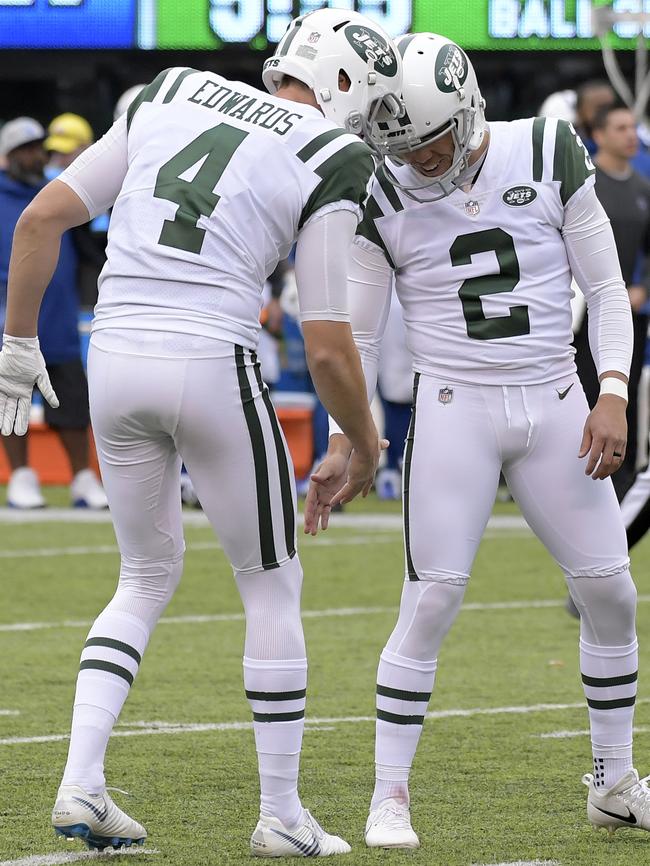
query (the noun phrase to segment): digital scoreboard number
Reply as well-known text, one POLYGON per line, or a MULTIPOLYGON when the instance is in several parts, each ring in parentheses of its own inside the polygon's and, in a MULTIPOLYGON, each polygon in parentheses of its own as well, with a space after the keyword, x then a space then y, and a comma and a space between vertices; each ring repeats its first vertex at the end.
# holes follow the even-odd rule
MULTIPOLYGON (((0 49, 12 48, 221 50, 230 47, 267 51, 280 41, 291 19, 327 5, 360 12, 376 22, 392 36, 408 32, 430 31, 443 34, 468 50, 553 50, 599 49, 591 18, 592 0, 465 0, 461 3, 453 0, 331 0, 326 4, 321 0, 0 0, 0 49)), ((612 45, 617 48, 634 48, 640 25, 629 21, 615 25, 612 45)), ((650 0, 611 0, 612 8, 627 11, 650 10, 650 0)), ((650 25, 644 34, 650 37, 650 25)))

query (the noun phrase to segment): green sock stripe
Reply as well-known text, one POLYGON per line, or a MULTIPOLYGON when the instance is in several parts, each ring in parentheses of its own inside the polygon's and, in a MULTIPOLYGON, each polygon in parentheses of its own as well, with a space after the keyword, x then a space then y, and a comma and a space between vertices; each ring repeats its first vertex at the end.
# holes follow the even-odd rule
POLYGON ((252 691, 247 689, 245 692, 247 699, 251 700, 266 701, 289 701, 302 699, 306 697, 306 689, 301 689, 293 691, 283 692, 264 692, 252 691))
POLYGON ((424 719, 424 715, 402 715, 388 712, 378 709, 376 714, 378 720, 380 720, 395 724, 404 725, 423 725, 424 719))
POLYGON ((634 706, 636 701, 636 696, 631 697, 611 700, 594 700, 590 698, 587 698, 588 706, 593 709, 606 710, 611 710, 634 706))
POLYGON ((86 641, 84 648, 95 646, 107 647, 124 653, 134 659, 138 665, 141 663, 141 655, 135 648, 123 642, 111 638, 95 637, 86 641))
POLYGON ((431 696, 431 691, 427 692, 417 692, 401 690, 388 687, 377 684, 376 693, 382 696, 407 701, 420 702, 429 700, 431 696))
POLYGON ((81 662, 80 666, 80 670, 85 670, 92 669, 104 671, 118 676, 127 681, 129 685, 132 685, 134 678, 130 671, 118 665, 101 660, 89 659, 81 662))
POLYGON ((261 713, 253 712, 253 717, 254 721, 263 723, 284 722, 300 720, 304 718, 305 714, 305 710, 299 710, 301 711, 282 713, 261 713))
POLYGON ((638 671, 633 672, 633 673, 616 677, 603 678, 595 677, 591 677, 584 674, 581 675, 583 684, 594 687, 606 688, 630 684, 636 682, 638 679, 638 671))

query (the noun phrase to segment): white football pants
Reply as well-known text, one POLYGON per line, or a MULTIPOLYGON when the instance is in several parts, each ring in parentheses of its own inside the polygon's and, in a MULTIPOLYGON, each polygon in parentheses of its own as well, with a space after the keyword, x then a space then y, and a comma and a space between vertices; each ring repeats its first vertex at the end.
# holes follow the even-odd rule
POLYGON ((577 457, 589 408, 577 375, 545 384, 513 387, 454 384, 429 376, 417 375, 415 385, 416 399, 404 456, 404 522, 407 578, 463 585, 467 582, 478 546, 492 509, 501 471, 528 524, 568 577, 606 576, 626 570, 629 564, 625 530, 611 480, 596 481, 584 474, 587 458, 577 457))
POLYGON ((92 423, 102 475, 121 554, 128 559, 173 560, 184 553, 180 485, 181 460, 186 465, 201 504, 236 573, 250 573, 276 568, 294 556, 296 548, 295 513, 295 487, 291 457, 252 351, 216 341, 216 346, 223 346, 225 357, 171 358, 124 354, 101 349, 91 341, 88 369, 92 423))

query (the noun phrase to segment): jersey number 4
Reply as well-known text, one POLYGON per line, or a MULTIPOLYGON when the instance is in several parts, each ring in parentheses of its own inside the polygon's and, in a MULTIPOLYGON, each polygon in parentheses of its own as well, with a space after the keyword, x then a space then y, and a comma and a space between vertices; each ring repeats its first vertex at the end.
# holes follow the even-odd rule
POLYGON ((174 220, 165 220, 158 242, 162 245, 198 254, 201 250, 205 236, 205 229, 197 227, 200 216, 210 216, 221 199, 214 189, 235 152, 248 133, 235 127, 223 123, 204 132, 163 165, 158 172, 153 196, 179 205, 174 220), (191 176, 191 180, 184 179, 182 175, 191 176))
POLYGON ((462 284, 459 290, 468 336, 473 339, 484 340, 522 336, 530 333, 528 307, 524 305, 510 306, 508 315, 487 318, 484 313, 481 298, 486 295, 513 291, 520 280, 520 269, 512 237, 500 228, 459 235, 451 246, 450 253, 452 266, 471 265, 472 256, 483 252, 495 252, 499 268, 499 273, 468 278, 462 284))

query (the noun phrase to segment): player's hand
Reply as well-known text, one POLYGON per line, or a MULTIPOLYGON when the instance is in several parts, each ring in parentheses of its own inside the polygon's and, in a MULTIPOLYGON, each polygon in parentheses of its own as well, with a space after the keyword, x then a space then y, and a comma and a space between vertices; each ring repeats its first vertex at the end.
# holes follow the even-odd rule
POLYGON ((5 334, 0 355, 0 432, 6 436, 12 434, 25 435, 28 428, 29 415, 33 388, 37 386, 43 397, 54 408, 58 408, 59 401, 52 387, 39 346, 38 338, 20 338, 5 334))
POLYGON ((389 446, 389 440, 378 438, 376 450, 364 454, 353 450, 350 456, 346 481, 339 491, 335 493, 330 502, 331 507, 351 501, 360 493, 364 498, 370 492, 377 468, 378 462, 382 451, 389 446))
POLYGON ((304 532, 313 536, 317 534, 319 527, 323 530, 327 529, 331 508, 332 497, 342 488, 346 481, 349 461, 347 454, 340 452, 328 454, 312 476, 305 501, 304 514, 304 532))
POLYGON ((579 453, 580 458, 588 457, 585 474, 595 479, 605 479, 619 469, 625 457, 627 436, 626 401, 617 395, 605 394, 600 396, 594 408, 589 415, 586 421, 579 453))

